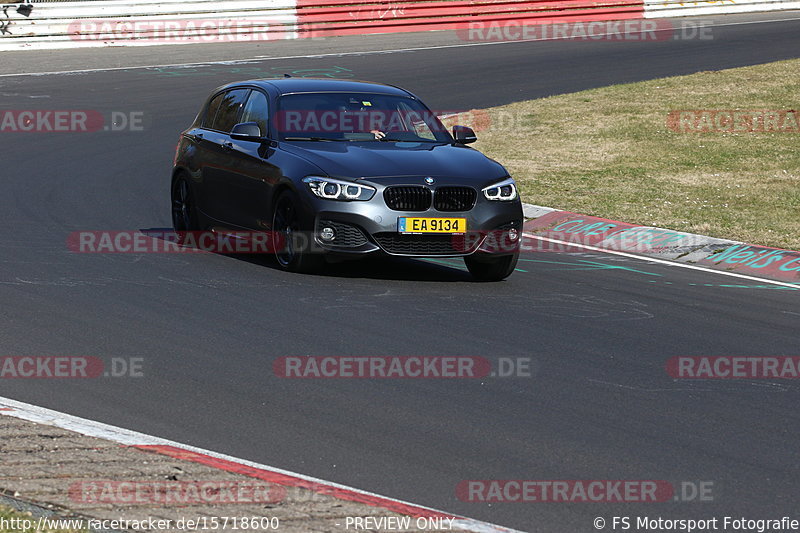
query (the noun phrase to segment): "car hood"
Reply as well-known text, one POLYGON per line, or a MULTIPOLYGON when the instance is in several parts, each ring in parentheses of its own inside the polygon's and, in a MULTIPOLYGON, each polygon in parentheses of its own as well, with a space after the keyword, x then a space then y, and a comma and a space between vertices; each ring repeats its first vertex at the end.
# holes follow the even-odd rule
POLYGON ((446 144, 399 142, 354 142, 350 143, 310 142, 282 143, 284 149, 316 165, 331 177, 366 179, 386 177, 425 176, 448 176, 481 183, 505 177, 507 173, 503 166, 479 152, 466 146, 446 144))

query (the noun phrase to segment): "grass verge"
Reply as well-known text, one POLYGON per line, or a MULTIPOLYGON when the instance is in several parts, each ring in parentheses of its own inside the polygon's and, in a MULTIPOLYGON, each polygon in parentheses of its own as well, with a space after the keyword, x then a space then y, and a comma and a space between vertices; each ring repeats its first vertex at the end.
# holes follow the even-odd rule
POLYGON ((620 85, 523 102, 486 110, 492 122, 479 135, 475 147, 505 165, 520 184, 523 200, 531 203, 645 225, 649 225, 792 249, 800 249, 800 134, 783 131, 679 133, 667 127, 668 113, 678 110, 800 110, 797 85, 800 59, 761 65, 620 85))

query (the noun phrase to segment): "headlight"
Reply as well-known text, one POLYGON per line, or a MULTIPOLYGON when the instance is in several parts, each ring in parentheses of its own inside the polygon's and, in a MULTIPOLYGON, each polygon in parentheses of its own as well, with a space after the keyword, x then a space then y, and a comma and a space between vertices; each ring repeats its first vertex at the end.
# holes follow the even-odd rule
POLYGON ((517 199, 517 190, 515 182, 513 178, 509 178, 485 188, 482 191, 486 199, 496 201, 511 201, 517 199))
POLYGON ((332 200, 352 200, 365 201, 369 200, 374 196, 376 189, 370 186, 326 177, 309 176, 303 179, 303 182, 307 184, 309 188, 317 197, 332 200))

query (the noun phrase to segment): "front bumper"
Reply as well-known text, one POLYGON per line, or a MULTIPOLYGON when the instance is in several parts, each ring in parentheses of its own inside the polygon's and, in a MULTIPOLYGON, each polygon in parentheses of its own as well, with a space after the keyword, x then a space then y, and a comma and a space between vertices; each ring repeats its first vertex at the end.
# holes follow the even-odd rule
POLYGON ((314 228, 314 245, 324 252, 352 255, 378 253, 395 256, 418 257, 455 257, 481 253, 504 255, 517 253, 521 237, 523 216, 520 199, 511 202, 489 201, 479 194, 473 208, 463 212, 439 211, 432 207, 425 211, 400 211, 389 209, 383 197, 383 192, 380 188, 371 200, 347 202, 321 199, 309 194, 311 212, 315 213, 314 228), (467 219, 467 234, 402 234, 398 232, 398 221, 399 217, 422 217, 463 218, 467 219), (336 236, 333 240, 320 238, 323 228, 332 228, 336 236), (516 232, 517 239, 509 238, 511 229, 516 232))

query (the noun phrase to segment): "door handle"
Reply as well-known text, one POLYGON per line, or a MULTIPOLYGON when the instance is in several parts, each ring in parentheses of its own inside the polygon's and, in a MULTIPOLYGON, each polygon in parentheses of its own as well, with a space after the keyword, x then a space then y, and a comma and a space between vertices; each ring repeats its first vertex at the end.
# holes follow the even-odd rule
POLYGON ((231 150, 233 149, 233 143, 229 141, 227 141, 222 143, 222 147, 226 149, 231 150))

